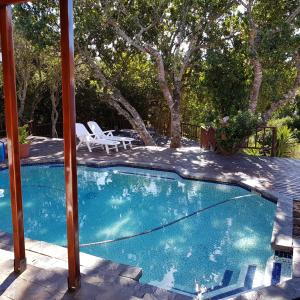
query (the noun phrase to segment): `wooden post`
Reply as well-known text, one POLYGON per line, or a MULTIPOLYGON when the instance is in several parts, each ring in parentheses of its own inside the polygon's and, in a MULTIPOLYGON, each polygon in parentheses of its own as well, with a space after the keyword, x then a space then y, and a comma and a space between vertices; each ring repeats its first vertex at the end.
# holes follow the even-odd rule
POLYGON ((63 113, 64 145, 65 171, 66 195, 67 230, 68 240, 68 266, 69 270, 68 285, 70 290, 74 290, 80 287, 80 274, 79 251, 78 211, 77 171, 76 158, 76 147, 75 126, 76 118, 75 101, 74 78, 74 43, 73 20, 73 0, 60 0, 61 41, 62 75, 62 91, 63 113))
POLYGON ((13 231, 14 251, 14 270, 19 273, 24 271, 26 268, 25 248, 24 237, 23 212, 22 201, 21 176, 19 150, 18 127, 18 116, 17 107, 16 86, 15 67, 13 41, 12 22, 12 14, 10 6, 0 6, 0 27, 2 51, 3 69, 4 92, 5 100, 5 114, 7 137, 7 144, 9 163, 10 185, 10 192, 12 212, 13 231))
POLYGON ((271 157, 275 157, 277 152, 277 127, 273 127, 272 130, 272 144, 271 153, 271 157))

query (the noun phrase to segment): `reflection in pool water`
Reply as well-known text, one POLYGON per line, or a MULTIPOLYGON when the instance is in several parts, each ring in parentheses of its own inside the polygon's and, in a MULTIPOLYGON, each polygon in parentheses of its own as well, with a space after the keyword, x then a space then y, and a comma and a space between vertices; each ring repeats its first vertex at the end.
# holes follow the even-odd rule
MULTIPOLYGON (((99 169, 79 166, 79 211, 80 243, 87 243, 116 238, 150 229, 177 219, 197 210, 230 198, 247 195, 247 197, 220 205, 158 231, 131 239, 103 245, 82 248, 81 251, 123 263, 142 267, 144 271, 141 281, 169 288, 174 288, 194 293, 195 281, 210 288, 221 284, 224 274, 230 274, 227 284, 234 284, 242 271, 250 265, 255 265, 257 270, 264 270, 267 260, 272 255, 270 240, 275 209, 275 204, 268 201, 239 187, 192 180, 185 180, 172 173, 119 167, 99 169)), ((61 245, 66 245, 64 175, 62 166, 28 166, 22 168, 25 223, 25 236, 61 245)), ((9 183, 7 170, 0 171, 0 229, 11 233, 11 216, 9 198, 9 183)))

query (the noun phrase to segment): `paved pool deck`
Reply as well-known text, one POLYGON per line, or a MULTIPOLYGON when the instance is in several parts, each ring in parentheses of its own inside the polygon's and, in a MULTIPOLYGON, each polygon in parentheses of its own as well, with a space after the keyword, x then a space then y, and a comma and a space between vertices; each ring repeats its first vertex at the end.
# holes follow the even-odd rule
MULTIPOLYGON (((300 296, 300 236, 293 234, 293 221, 297 219, 293 217, 293 201, 300 198, 300 160, 264 157, 256 157, 244 155, 224 156, 211 152, 202 150, 198 147, 186 147, 175 150, 163 147, 135 147, 131 150, 121 150, 117 153, 112 151, 108 156, 103 149, 94 149, 92 153, 88 152, 86 147, 81 147, 77 154, 78 164, 97 166, 109 166, 122 165, 172 171, 186 178, 202 179, 221 182, 233 183, 258 192, 277 203, 277 208, 271 243, 274 249, 293 252, 293 279, 276 286, 272 286, 240 295, 235 299, 295 299, 300 296)), ((63 292, 52 293, 49 299, 181 299, 187 299, 187 297, 138 283, 138 277, 129 278, 116 273, 109 277, 109 270, 102 269, 101 280, 95 281, 94 273, 83 274, 83 288, 76 294, 71 295, 66 292, 66 285, 63 292), (94 296, 88 297, 82 296, 89 281, 95 282, 86 290, 94 291, 94 296), (106 282, 102 276, 111 278, 106 282), (115 286, 110 285, 110 281, 114 282, 115 286), (112 296, 112 289, 116 291, 112 296), (53 298, 54 294, 58 298, 53 298)), ((22 161, 23 164, 55 163, 63 163, 63 141, 59 139, 52 139, 40 137, 32 137, 31 157, 22 161)), ((1 252, 0 255, 0 299, 25 299, 11 292, 16 281, 22 279, 25 289, 32 291, 31 283, 41 286, 38 277, 31 274, 47 272, 49 277, 54 276, 58 272, 55 268, 43 265, 37 270, 30 267, 35 265, 29 261, 30 266, 26 272, 10 284, 8 284, 11 275, 1 273, 1 252), (31 281, 25 278, 27 271, 38 281, 31 281)), ((4 248, 0 251, 6 251, 4 258, 12 255, 11 249, 4 248)), ((54 288, 50 277, 49 282, 45 280, 43 284, 54 288)), ((56 259, 51 252, 46 254, 52 259, 56 259)), ((26 299, 48 299, 45 294, 45 297, 31 298, 26 299)), ((39 249, 33 253, 44 255, 39 249)), ((0 168, 5 168, 7 164, 0 164, 0 168)), ((56 261, 53 266, 60 265, 56 261)), ((97 263, 94 271, 97 272, 97 263)))

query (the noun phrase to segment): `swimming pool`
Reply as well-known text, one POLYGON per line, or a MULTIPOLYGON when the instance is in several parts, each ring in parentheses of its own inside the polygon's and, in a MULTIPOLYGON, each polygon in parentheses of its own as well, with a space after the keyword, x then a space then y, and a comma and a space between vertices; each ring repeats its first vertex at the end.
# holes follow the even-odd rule
MULTIPOLYGON (((194 294, 196 282, 212 290, 237 284, 243 274, 247 277, 254 273, 263 275, 268 260, 273 254, 270 246, 270 242, 276 205, 258 195, 236 186, 184 179, 173 173, 124 167, 95 168, 80 166, 78 170, 80 244, 117 239, 146 231, 149 233, 115 242, 81 248, 81 251, 122 263, 142 267, 144 272, 141 281, 162 287, 194 294), (211 209, 192 214, 207 207, 211 209)), ((61 165, 22 166, 23 195, 25 235, 33 239, 41 240, 60 245, 66 245, 65 201, 64 186, 64 171, 61 165)), ((0 173, 0 230, 11 232, 11 219, 8 171, 3 169, 0 173)))

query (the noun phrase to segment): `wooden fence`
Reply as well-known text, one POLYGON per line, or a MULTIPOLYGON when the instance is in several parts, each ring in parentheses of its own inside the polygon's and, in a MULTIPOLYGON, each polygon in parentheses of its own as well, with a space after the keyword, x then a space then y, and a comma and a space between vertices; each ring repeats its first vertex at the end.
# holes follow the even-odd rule
MULTIPOLYGON (((241 149, 258 150, 259 153, 263 155, 275 156, 276 154, 277 146, 276 142, 277 142, 277 127, 263 126, 265 127, 260 127, 256 129, 255 133, 249 138, 245 142, 241 149)), ((183 137, 186 137, 200 142, 201 134, 205 129, 201 126, 185 123, 181 123, 181 133, 183 137)), ((207 132, 207 135, 212 136, 212 132, 207 132)), ((214 144, 214 140, 208 143, 214 144)))

